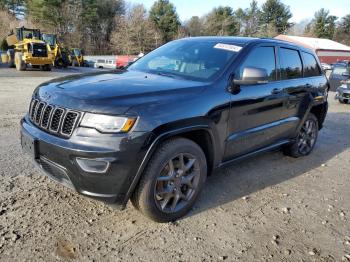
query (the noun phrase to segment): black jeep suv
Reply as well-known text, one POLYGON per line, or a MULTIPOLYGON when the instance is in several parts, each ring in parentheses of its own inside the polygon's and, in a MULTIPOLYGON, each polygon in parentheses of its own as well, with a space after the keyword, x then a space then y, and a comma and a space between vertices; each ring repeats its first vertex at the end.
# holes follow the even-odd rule
POLYGON ((82 194, 108 202, 123 208, 130 198, 134 206, 147 216, 158 222, 172 221, 183 216, 190 210, 203 186, 207 176, 217 168, 248 156, 279 147, 288 155, 295 157, 308 155, 313 149, 327 112, 327 93, 329 86, 315 53, 307 49, 279 40, 230 37, 200 37, 173 41, 155 50, 123 70, 105 73, 66 77, 41 84, 33 93, 28 114, 22 119, 21 140, 23 148, 48 176, 74 189, 82 194))

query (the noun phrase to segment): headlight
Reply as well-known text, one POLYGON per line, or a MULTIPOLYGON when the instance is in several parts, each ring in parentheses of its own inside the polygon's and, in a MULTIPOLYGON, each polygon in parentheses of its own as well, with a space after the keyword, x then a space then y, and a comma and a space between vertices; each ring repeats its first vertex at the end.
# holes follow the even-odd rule
POLYGON ((108 133, 127 132, 131 129, 136 121, 136 118, 132 118, 115 116, 104 115, 96 114, 86 113, 83 118, 81 123, 80 126, 93 128, 103 133, 108 133))

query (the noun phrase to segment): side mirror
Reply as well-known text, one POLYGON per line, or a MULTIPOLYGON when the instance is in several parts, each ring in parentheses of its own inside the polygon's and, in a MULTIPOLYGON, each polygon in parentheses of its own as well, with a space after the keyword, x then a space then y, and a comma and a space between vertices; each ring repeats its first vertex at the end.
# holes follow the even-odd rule
POLYGON ((266 69, 260 68, 251 67, 247 67, 243 69, 243 73, 242 78, 241 80, 233 80, 234 84, 237 85, 249 85, 264 84, 268 83, 268 74, 266 69))

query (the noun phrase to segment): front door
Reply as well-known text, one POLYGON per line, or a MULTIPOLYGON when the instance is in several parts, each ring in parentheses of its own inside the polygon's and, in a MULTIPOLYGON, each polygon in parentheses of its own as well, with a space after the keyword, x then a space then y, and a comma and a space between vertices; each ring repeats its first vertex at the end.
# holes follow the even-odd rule
POLYGON ((284 123, 281 117, 283 111, 285 107, 284 106, 288 99, 288 97, 284 90, 282 89, 277 77, 276 62, 276 46, 258 46, 249 53, 244 61, 235 73, 235 79, 241 79, 244 68, 249 67, 263 68, 268 71, 269 78, 269 82, 264 84, 250 85, 242 85, 239 94, 232 94, 229 122, 228 125, 228 135, 226 143, 226 147, 224 157, 224 162, 236 157, 259 149, 274 143, 280 139, 284 123))

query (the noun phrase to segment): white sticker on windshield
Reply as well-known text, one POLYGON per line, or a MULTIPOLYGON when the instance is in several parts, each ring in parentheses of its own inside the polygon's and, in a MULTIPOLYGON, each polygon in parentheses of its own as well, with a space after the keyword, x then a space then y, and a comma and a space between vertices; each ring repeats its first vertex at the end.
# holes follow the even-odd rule
POLYGON ((239 52, 242 48, 242 47, 234 45, 228 44, 219 43, 215 45, 214 48, 221 49, 234 52, 239 52))

